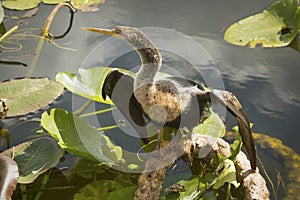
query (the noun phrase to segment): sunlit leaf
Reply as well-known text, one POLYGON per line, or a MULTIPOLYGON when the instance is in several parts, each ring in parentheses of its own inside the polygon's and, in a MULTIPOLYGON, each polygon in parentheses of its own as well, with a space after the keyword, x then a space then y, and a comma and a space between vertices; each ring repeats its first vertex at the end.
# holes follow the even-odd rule
POLYGON ((26 184, 31 183, 41 174, 53 167, 56 166, 60 159, 64 155, 64 151, 57 145, 57 141, 52 138, 48 137, 43 137, 41 138, 35 139, 21 144, 11 148, 1 153, 2 154, 10 156, 14 156, 14 159, 18 165, 19 169, 20 175, 18 182, 26 184))
POLYGON ((181 184, 185 187, 186 191, 181 193, 180 194, 181 199, 185 198, 189 198, 193 199, 191 198, 198 196, 201 192, 200 188, 199 187, 199 178, 195 178, 187 181, 183 180, 185 181, 180 181, 181 184))
POLYGON ((48 4, 57 4, 62 2, 66 2, 68 0, 42 0, 43 3, 48 4))
POLYGON ((18 182, 18 175, 19 177, 18 167, 15 161, 9 157, 4 155, 0 155, 0 199, 11 199, 11 197, 16 186, 18 182))
POLYGON ((42 115, 41 123, 44 129, 46 129, 50 135, 56 139, 61 148, 69 152, 74 154, 91 160, 98 161, 103 161, 111 163, 118 161, 122 158, 122 150, 120 146, 116 146, 110 141, 108 137, 103 134, 99 133, 95 128, 91 126, 83 119, 69 112, 62 109, 52 109, 49 116, 47 112, 45 112, 42 115))
POLYGON ((197 177, 190 180, 186 180, 180 181, 180 184, 184 186, 186 190, 186 191, 180 193, 179 199, 195 199, 199 198, 200 195, 204 193, 208 186, 209 187, 207 183, 212 182, 215 178, 210 172, 209 175, 208 173, 204 179, 204 182, 201 182, 199 178, 197 177))
POLYGON ((201 124, 197 126, 193 129, 193 133, 201 134, 205 135, 209 135, 216 138, 218 137, 222 137, 225 135, 226 129, 224 124, 222 120, 216 113, 212 112, 211 111, 211 115, 201 124))
POLYGON ((298 33, 300 26, 300 9, 296 7, 298 7, 298 0, 280 0, 271 5, 268 9, 259 14, 254 15, 241 20, 228 28, 225 33, 224 38, 227 41, 235 45, 244 46, 248 44, 252 47, 259 45, 263 47, 279 47, 288 45, 295 37, 298 33))
POLYGON ((102 87, 107 74, 111 71, 111 68, 100 67, 98 68, 92 68, 87 70, 85 69, 79 69, 79 73, 80 77, 77 77, 74 73, 66 72, 59 72, 56 76, 56 81, 61 83, 62 84, 70 91, 76 94, 84 97, 89 99, 104 103, 111 104, 111 100, 104 100, 102 97, 102 87))
POLYGON ((235 166, 233 161, 228 159, 225 159, 221 164, 222 171, 220 172, 219 173, 215 183, 213 186, 213 189, 218 189, 226 183, 230 183, 234 185, 236 187, 240 186, 239 185, 236 179, 236 171, 235 166))
POLYGON ((9 9, 24 10, 31 9, 36 7, 42 2, 46 4, 57 4, 61 2, 65 2, 68 0, 4 0, 3 2, 3 6, 9 9))
POLYGON ((4 0, 2 3, 4 7, 8 8, 9 9, 24 10, 33 8, 37 6, 38 6, 41 1, 42 0, 29 0, 31 1, 25 0, 4 0))
POLYGON ((2 22, 4 17, 4 13, 3 8, 1 2, 0 3, 0 25, 2 22))
MULTIPOLYGON (((84 69, 80 68, 79 71, 79 76, 77 76, 73 73, 67 72, 59 72, 56 76, 56 81, 59 82, 65 86, 71 92, 86 98, 103 103, 110 104, 112 104, 111 100, 108 97, 106 101, 102 97, 102 89, 105 79, 107 75, 112 69, 113 68, 105 67, 94 67, 96 68, 84 69)), ((133 73, 123 69, 117 69, 123 72, 128 74, 132 74, 133 73)))
POLYGON ((133 194, 136 188, 136 186, 129 186, 125 187, 123 186, 119 183, 115 181, 109 180, 100 180, 102 181, 97 181, 87 185, 81 189, 80 189, 78 193, 74 195, 74 200, 83 200, 92 199, 90 200, 99 199, 113 200, 118 199, 131 199, 133 198, 133 194))
POLYGON ((71 0, 71 4, 76 8, 82 11, 98 11, 100 5, 105 3, 105 0, 71 0))
POLYGON ((5 100, 9 108, 8 117, 23 115, 28 113, 33 112, 46 106, 58 97, 63 91, 63 86, 57 83, 46 78, 24 78, 22 79, 14 79, 4 82, 0 82, 0 97, 5 100))

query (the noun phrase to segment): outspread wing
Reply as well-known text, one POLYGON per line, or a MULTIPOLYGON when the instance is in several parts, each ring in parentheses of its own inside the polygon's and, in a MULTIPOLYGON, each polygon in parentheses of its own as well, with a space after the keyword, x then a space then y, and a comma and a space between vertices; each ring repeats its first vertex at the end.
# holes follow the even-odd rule
POLYGON ((257 165, 257 161, 256 150, 253 137, 251 131, 250 125, 247 117, 240 103, 236 97, 231 93, 227 91, 217 90, 215 89, 211 91, 212 98, 215 98, 216 101, 221 104, 225 106, 230 113, 237 118, 239 129, 239 131, 241 135, 243 143, 247 152, 248 157, 250 161, 252 170, 255 170, 257 165))
POLYGON ((133 94, 133 86, 134 78, 117 70, 112 70, 107 76, 104 83, 102 91, 102 96, 104 99, 108 96, 124 116, 134 128, 137 132, 141 138, 141 139, 145 144, 149 142, 147 137, 147 133, 146 124, 144 117, 144 113, 141 106, 133 94))

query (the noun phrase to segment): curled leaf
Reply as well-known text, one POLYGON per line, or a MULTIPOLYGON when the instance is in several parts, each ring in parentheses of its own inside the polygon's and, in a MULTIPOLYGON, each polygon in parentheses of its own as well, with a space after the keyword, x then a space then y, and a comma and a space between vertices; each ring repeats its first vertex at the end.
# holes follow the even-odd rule
POLYGON ((14 159, 18 164, 20 175, 18 182, 26 184, 28 183, 32 183, 38 176, 56 165, 64 154, 63 150, 58 146, 56 141, 52 138, 48 137, 44 137, 35 139, 18 145, 7 150, 1 153, 2 155, 6 155, 10 156, 14 155, 14 159))
POLYGON ((15 161, 9 157, 4 155, 0 155, 0 199, 11 199, 11 197, 16 186, 18 181, 19 172, 18 171, 18 167, 15 161))

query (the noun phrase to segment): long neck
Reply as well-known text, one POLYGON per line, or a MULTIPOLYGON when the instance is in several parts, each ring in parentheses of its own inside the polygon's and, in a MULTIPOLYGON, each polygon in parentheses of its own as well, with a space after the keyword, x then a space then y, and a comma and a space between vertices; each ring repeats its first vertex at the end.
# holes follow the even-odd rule
POLYGON ((136 78, 134 83, 134 87, 135 89, 143 85, 144 84, 153 84, 154 82, 154 78, 157 73, 160 69, 162 61, 160 52, 159 51, 154 44, 150 41, 145 34, 140 32, 136 36, 134 40, 129 41, 129 42, 136 50, 139 55, 140 59, 141 59, 142 65, 138 72, 137 73, 136 78))
POLYGON ((138 72, 137 73, 135 83, 135 87, 138 87, 144 84, 154 83, 154 78, 155 76, 158 72, 160 70, 161 64, 160 54, 157 49, 154 49, 148 48, 146 49, 138 49, 137 51, 140 57, 142 64, 142 65, 138 72))

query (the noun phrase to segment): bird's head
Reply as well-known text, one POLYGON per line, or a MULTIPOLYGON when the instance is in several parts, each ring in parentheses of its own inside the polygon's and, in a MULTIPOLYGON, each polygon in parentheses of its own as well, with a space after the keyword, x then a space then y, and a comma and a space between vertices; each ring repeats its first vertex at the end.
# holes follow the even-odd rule
POLYGON ((120 38, 126 41, 133 46, 138 49, 151 48, 153 45, 149 39, 143 32, 138 29, 133 27, 121 26, 116 26, 115 28, 111 29, 106 29, 94 28, 86 27, 82 29, 86 30, 99 33, 101 34, 105 34, 110 36, 114 36, 115 37, 120 38))

